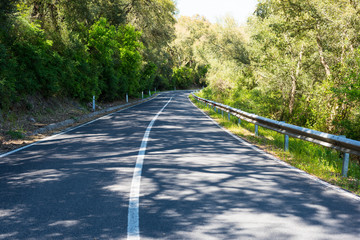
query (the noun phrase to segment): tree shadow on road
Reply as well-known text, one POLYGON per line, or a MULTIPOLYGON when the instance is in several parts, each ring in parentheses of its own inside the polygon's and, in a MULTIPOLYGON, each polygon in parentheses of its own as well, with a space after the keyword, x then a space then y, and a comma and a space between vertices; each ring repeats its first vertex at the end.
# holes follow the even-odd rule
POLYGON ((153 128, 145 162, 142 180, 142 194, 140 202, 140 225, 142 239, 296 239, 333 239, 331 238, 353 239, 360 236, 360 213, 359 202, 343 195, 266 156, 242 144, 218 128, 214 128, 210 121, 204 121, 204 116, 196 110, 180 110, 174 106, 169 106, 168 112, 161 116, 153 128), (187 116, 195 116, 195 120, 187 116))
POLYGON ((67 133, 53 139, 45 141, 12 155, 0 159, 0 239, 117 239, 126 238, 128 203, 131 182, 134 166, 143 135, 147 126, 156 113, 168 98, 160 99, 154 103, 149 102, 128 111, 123 111, 67 133))

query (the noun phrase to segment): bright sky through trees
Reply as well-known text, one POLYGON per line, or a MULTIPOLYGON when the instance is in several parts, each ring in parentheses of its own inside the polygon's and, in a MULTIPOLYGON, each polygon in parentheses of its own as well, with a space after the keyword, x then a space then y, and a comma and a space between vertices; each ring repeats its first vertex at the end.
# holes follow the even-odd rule
POLYGON ((254 12, 256 5, 258 1, 256 0, 177 0, 177 7, 179 10, 179 15, 188 16, 192 16, 198 14, 206 17, 210 21, 214 23, 219 19, 229 14, 232 16, 241 24, 245 23, 248 17, 254 12))

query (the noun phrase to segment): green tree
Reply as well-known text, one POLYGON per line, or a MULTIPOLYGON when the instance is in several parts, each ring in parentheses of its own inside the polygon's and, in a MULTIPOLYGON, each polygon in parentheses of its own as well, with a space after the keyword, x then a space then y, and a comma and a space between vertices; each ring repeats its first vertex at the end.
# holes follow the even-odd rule
POLYGON ((166 77, 171 77, 171 58, 168 52, 168 45, 174 38, 174 25, 176 22, 175 16, 176 12, 176 3, 172 0, 129 0, 125 8, 127 22, 134 26, 138 30, 142 32, 141 39, 144 46, 142 50, 142 55, 145 62, 155 64, 157 67, 157 74, 166 77))
POLYGON ((132 95, 139 87, 139 81, 141 62, 141 56, 139 52, 141 45, 138 40, 141 34, 134 29, 135 28, 128 25, 117 28, 114 26, 109 24, 105 18, 102 18, 92 26, 89 31, 89 41, 87 46, 94 64, 98 66, 98 91, 103 99, 108 100, 113 100, 129 91, 132 95))
MULTIPOLYGON (((191 77, 184 81, 186 82, 191 79, 192 83, 184 85, 203 85, 205 81, 205 77, 208 70, 208 62, 204 56, 202 58, 200 48, 207 37, 211 24, 205 18, 198 16, 192 17, 180 17, 175 27, 176 31, 175 33, 176 37, 171 44, 170 52, 173 60, 174 68, 174 76, 181 76, 180 72, 184 71, 191 72, 191 77)), ((176 82, 181 83, 177 79, 176 82)), ((185 78, 186 75, 183 74, 185 78)))

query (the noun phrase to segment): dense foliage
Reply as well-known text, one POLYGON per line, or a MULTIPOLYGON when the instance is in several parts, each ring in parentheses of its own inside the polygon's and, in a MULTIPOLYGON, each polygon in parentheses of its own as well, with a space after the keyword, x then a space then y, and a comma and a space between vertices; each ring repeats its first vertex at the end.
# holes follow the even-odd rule
POLYGON ((131 95, 138 95, 140 91, 152 89, 156 87, 171 87, 172 61, 167 49, 174 36, 175 13, 176 9, 174 1, 168 0, 104 0, 100 1, 82 0, 13 0, 0 2, 0 109, 7 110, 14 104, 26 96, 39 95, 43 97, 64 96, 80 100, 85 102, 90 100, 94 94, 99 100, 110 101, 121 98, 127 93, 131 95))
POLYGON ((194 41, 187 40, 190 45, 183 51, 180 59, 186 59, 194 65, 201 64, 208 66, 208 71, 206 77, 208 88, 204 91, 207 96, 245 110, 264 116, 302 126, 336 134, 346 135, 347 137, 360 140, 360 40, 359 36, 360 20, 360 7, 358 1, 340 0, 316 0, 312 1, 294 0, 259 0, 256 11, 248 20, 246 26, 240 27, 229 17, 216 24, 211 24, 204 19, 198 17, 179 19, 178 25, 187 26, 192 26, 189 34, 193 37, 194 41))

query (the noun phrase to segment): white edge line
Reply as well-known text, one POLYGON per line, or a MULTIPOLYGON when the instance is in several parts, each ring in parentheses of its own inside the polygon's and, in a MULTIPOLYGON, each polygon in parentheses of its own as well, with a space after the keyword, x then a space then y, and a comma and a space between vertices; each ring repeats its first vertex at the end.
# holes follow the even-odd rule
POLYGON ((232 133, 228 130, 220 125, 213 119, 203 111, 199 108, 188 98, 189 101, 202 113, 216 125, 231 136, 240 142, 267 157, 283 165, 304 176, 314 181, 334 190, 343 195, 358 201, 360 201, 360 197, 348 191, 337 186, 335 186, 318 178, 318 177, 311 175, 308 173, 291 165, 280 159, 260 149, 239 137, 232 133))
POLYGON ((0 155, 0 158, 2 158, 20 151, 30 147, 49 140, 69 132, 85 126, 104 118, 105 118, 112 115, 126 110, 142 104, 145 103, 149 102, 155 99, 159 96, 162 94, 160 94, 147 101, 142 102, 128 107, 122 109, 109 114, 105 115, 93 120, 80 125, 72 128, 69 128, 61 132, 51 136, 46 137, 42 139, 30 144, 0 155))
POLYGON ((144 136, 142 140, 133 174, 132 182, 131 184, 129 201, 128 212, 128 217, 127 238, 129 240, 140 240, 139 219, 139 202, 140 190, 141 178, 143 163, 145 157, 147 144, 152 127, 158 117, 163 111, 171 101, 173 97, 172 96, 169 100, 158 113, 157 113, 149 124, 145 132, 144 136))

